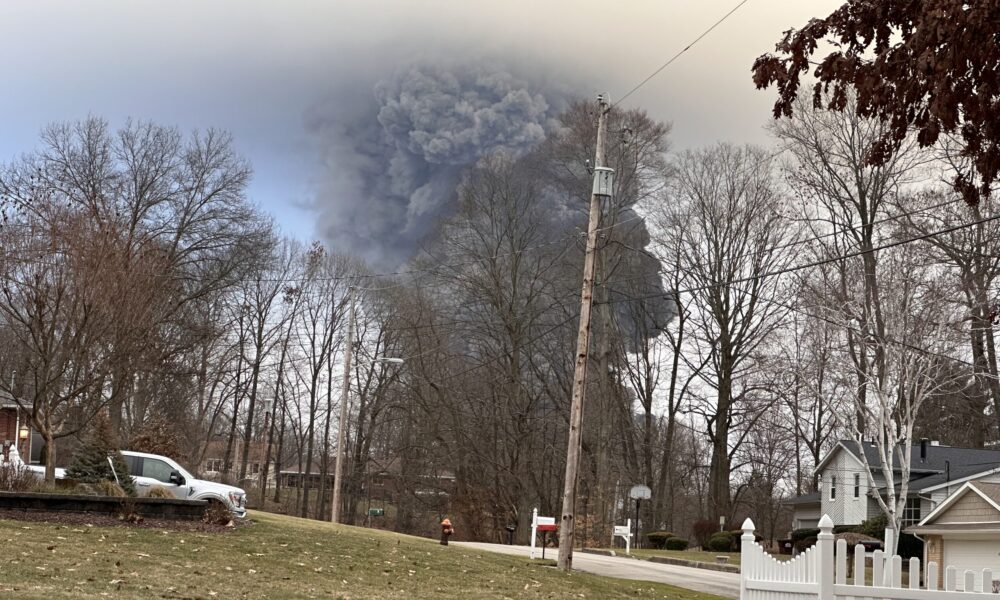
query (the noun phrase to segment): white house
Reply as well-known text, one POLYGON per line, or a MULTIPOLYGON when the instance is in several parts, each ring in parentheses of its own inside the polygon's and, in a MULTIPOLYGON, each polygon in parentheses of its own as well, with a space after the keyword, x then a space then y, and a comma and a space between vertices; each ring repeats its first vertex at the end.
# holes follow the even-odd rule
MULTIPOLYGON (((903 526, 916 525, 968 481, 1000 484, 1000 450, 962 448, 945 446, 925 440, 912 447, 908 493, 903 516, 903 526)), ((792 499, 786 503, 793 507, 793 528, 816 527, 821 514, 828 514, 836 525, 855 525, 881 512, 865 471, 858 445, 855 441, 841 441, 816 465, 819 476, 819 491, 792 499)), ((877 449, 873 443, 867 442, 862 445, 876 486, 884 495, 885 482, 877 449)), ((898 489, 900 471, 895 453, 893 459, 898 489)))

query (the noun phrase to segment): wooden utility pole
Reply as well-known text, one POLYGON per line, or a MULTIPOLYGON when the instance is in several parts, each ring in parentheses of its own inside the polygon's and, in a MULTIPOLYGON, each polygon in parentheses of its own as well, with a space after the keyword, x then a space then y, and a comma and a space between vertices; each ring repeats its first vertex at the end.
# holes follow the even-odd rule
POLYGON ((590 338, 596 247, 602 197, 611 195, 611 170, 606 168, 604 146, 607 114, 610 109, 607 96, 598 96, 598 119, 593 190, 591 196, 582 288, 580 318, 572 393, 561 522, 560 521, 558 567, 567 572, 571 571, 573 550, 575 539, 575 507, 582 440, 582 419, 586 388, 586 381, 590 338))
POLYGON ((344 364, 344 375, 338 427, 337 456, 335 466, 334 492, 332 502, 332 522, 337 523, 340 517, 341 495, 343 480, 343 464, 345 456, 346 434, 351 374, 351 369, 356 318, 354 287, 348 289, 349 319, 344 364))

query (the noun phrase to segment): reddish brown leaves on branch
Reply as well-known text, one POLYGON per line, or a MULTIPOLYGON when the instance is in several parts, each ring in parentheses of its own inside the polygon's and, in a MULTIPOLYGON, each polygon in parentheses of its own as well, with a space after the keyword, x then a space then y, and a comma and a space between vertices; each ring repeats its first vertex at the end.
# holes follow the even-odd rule
POLYGON ((753 63, 753 80, 759 89, 775 85, 780 93, 773 110, 775 118, 790 117, 802 78, 810 71, 817 81, 813 87, 813 104, 834 110, 844 110, 850 92, 857 96, 856 111, 859 116, 877 118, 891 124, 885 135, 869 149, 868 162, 874 165, 884 163, 913 129, 921 146, 932 146, 942 134, 954 134, 962 139, 964 156, 972 163, 976 176, 956 176, 955 187, 971 205, 988 194, 1000 171, 1000 0, 850 0, 826 18, 813 20, 800 30, 789 30, 776 46, 776 54, 764 54, 753 63), (821 43, 832 44, 833 50, 818 62, 811 60, 821 43))

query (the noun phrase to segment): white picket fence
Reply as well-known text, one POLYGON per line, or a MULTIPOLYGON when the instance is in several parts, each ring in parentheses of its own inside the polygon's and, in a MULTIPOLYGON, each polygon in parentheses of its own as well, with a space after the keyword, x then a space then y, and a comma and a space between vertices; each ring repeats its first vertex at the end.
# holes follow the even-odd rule
POLYGON ((939 573, 937 563, 928 562, 923 578, 925 585, 921 587, 921 561, 916 557, 909 559, 909 579, 907 588, 902 585, 902 557, 895 555, 890 557, 880 550, 867 554, 871 559, 871 583, 866 579, 866 554, 862 545, 855 546, 853 557, 853 577, 848 577, 848 548, 845 540, 834 540, 832 519, 825 515, 819 524, 820 532, 814 546, 788 561, 778 561, 755 542, 754 525, 750 519, 745 520, 741 542, 741 600, 838 600, 850 598, 867 598, 913 600, 948 600, 960 597, 964 600, 975 600, 969 597, 989 596, 997 600, 991 569, 959 572, 953 565, 945 568, 943 589, 938 589, 939 573))

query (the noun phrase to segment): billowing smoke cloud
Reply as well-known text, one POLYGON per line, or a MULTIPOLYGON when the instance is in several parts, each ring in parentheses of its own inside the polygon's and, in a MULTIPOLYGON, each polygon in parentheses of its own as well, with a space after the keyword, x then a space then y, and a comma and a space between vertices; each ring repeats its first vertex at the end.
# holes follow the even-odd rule
MULTIPOLYGON (((478 65, 440 66, 414 65, 368 87, 370 94, 351 87, 327 104, 314 108, 307 122, 319 142, 326 163, 316 202, 318 234, 332 247, 361 256, 377 269, 394 269, 415 254, 422 239, 440 219, 449 215, 456 202, 456 189, 463 170, 484 156, 500 151, 517 154, 535 148, 558 126, 557 118, 573 96, 567 88, 539 78, 518 77, 505 70, 478 65)), ((673 317, 673 305, 662 290, 656 261, 639 252, 625 260, 618 277, 629 283, 624 288, 611 281, 609 291, 631 349, 644 337, 654 335, 673 317), (622 302, 626 297, 648 298, 642 306, 622 302)), ((576 220, 585 228, 586 211, 567 207, 565 194, 545 194, 546 214, 552 215, 551 227, 562 234, 568 220, 576 220)), ((644 248, 650 239, 642 220, 615 234, 624 238, 630 247, 644 248)), ((629 209, 618 217, 632 223, 634 213, 629 209)), ((590 183, 583 182, 581 203, 585 202, 590 183)))
POLYGON ((411 257, 424 234, 453 206, 459 172, 482 156, 498 151, 522 152, 540 143, 569 96, 564 89, 546 89, 502 70, 479 66, 442 67, 419 65, 404 69, 374 86, 374 97, 365 94, 364 102, 339 100, 314 109, 307 122, 320 141, 327 165, 316 204, 319 234, 334 247, 355 253, 381 268, 395 266, 411 257))

